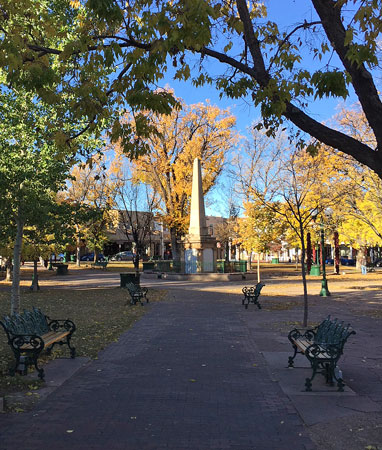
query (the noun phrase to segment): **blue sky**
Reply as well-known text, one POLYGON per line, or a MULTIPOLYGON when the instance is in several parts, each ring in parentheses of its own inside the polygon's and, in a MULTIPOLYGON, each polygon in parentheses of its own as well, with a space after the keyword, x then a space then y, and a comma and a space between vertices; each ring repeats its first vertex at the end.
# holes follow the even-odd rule
MULTIPOLYGON (((219 99, 219 92, 212 86, 207 86, 196 88, 189 82, 181 82, 171 79, 175 69, 170 69, 166 76, 163 86, 167 84, 175 91, 175 95, 182 98, 188 104, 203 102, 209 99, 211 103, 223 108, 229 108, 237 119, 237 129, 241 135, 248 136, 248 128, 255 121, 260 118, 260 110, 253 105, 249 99, 242 99, 234 100, 225 98, 219 99)), ((305 19, 309 21, 318 20, 310 0, 264 0, 268 10, 268 19, 277 22, 280 30, 291 30, 305 19)), ((336 114, 338 105, 344 102, 340 99, 329 98, 321 100, 316 100, 310 104, 307 112, 319 121, 327 121, 336 114)), ((208 214, 215 215, 226 215, 227 205, 227 198, 222 194, 224 190, 223 186, 227 184, 227 179, 223 176, 220 187, 212 192, 206 209, 208 214)), ((219 62, 207 62, 211 71, 217 73, 221 73, 225 70, 223 64, 220 71, 219 62)), ((308 63, 308 69, 325 68, 324 62, 316 61, 308 63)), ((355 103, 355 97, 352 92, 346 104, 355 103)), ((302 50, 303 57, 311 59, 309 55, 302 50)), ((331 65, 336 64, 336 58, 332 56, 331 65)))

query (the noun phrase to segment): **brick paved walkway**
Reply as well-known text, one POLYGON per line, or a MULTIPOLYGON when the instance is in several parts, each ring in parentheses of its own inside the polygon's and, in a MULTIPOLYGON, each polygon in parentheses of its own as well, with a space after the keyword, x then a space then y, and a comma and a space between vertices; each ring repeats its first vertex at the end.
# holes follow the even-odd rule
POLYGON ((271 376, 256 344, 256 337, 242 319, 244 308, 239 307, 235 296, 196 291, 173 290, 171 294, 176 300, 152 305, 150 311, 115 343, 102 352, 99 359, 87 365, 29 413, 1 417, 0 449, 71 449, 145 450, 150 449, 198 450, 221 449, 250 450, 315 449, 294 407, 271 376))

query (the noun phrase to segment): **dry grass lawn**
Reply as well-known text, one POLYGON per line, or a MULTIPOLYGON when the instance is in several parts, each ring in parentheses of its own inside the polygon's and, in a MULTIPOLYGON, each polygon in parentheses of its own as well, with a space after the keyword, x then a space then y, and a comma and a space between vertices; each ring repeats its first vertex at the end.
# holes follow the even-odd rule
MULTIPOLYGON (((145 313, 148 307, 139 305, 131 307, 125 304, 129 298, 127 289, 115 288, 104 289, 45 289, 38 292, 22 291, 21 310, 29 309, 33 306, 39 307, 43 312, 51 318, 64 319, 68 318, 74 321, 77 328, 73 336, 72 342, 76 349, 78 356, 86 356, 95 359, 99 351, 115 340, 145 313)), ((7 342, 6 335, 1 328, 0 333, 0 397, 6 393, 19 390, 31 385, 39 385, 38 381, 31 382, 31 380, 21 376, 8 377, 8 369, 14 362, 14 357, 7 342)), ((0 318, 10 313, 10 295, 8 291, 0 291, 0 318)), ((51 356, 44 355, 39 358, 42 362, 56 357, 62 354, 69 355, 68 346, 56 346, 51 356)), ((160 300, 165 295, 164 291, 149 290, 148 296, 151 302, 160 300)))

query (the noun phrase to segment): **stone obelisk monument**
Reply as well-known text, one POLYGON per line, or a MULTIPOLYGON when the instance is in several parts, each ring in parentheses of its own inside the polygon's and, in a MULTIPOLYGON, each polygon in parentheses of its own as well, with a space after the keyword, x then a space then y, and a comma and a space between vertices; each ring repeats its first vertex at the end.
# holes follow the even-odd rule
POLYGON ((206 223, 204 200, 202 184, 201 166, 199 158, 195 158, 193 165, 192 192, 191 197, 190 223, 188 236, 187 234, 183 240, 181 259, 184 261, 185 273, 207 273, 216 272, 216 239, 208 234, 206 223))

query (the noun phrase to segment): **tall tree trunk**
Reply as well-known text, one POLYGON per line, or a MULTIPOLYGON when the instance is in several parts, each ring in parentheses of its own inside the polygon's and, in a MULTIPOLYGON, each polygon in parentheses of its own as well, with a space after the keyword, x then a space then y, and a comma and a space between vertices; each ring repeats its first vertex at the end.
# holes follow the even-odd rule
POLYGON ((171 241, 172 259, 175 261, 179 261, 180 259, 180 257, 177 246, 177 234, 176 229, 172 227, 170 230, 171 241))
POLYGON ((19 312, 20 306, 20 269, 21 255, 24 223, 20 216, 20 211, 16 220, 16 226, 17 228, 15 241, 13 259, 13 276, 11 292, 11 314, 19 312))
POLYGON ((257 280, 259 284, 260 281, 260 254, 258 251, 257 256, 257 280))
POLYGON ((165 250, 164 245, 164 227, 163 222, 161 222, 160 227, 160 259, 164 260, 164 254, 165 250))
POLYGON ((37 267, 38 260, 34 259, 33 263, 34 263, 33 277, 32 282, 30 289, 35 292, 39 290, 40 290, 39 284, 38 281, 38 265, 37 267))
POLYGON ((339 241, 339 235, 337 231, 335 231, 334 234, 334 244, 335 248, 334 257, 334 273, 338 275, 339 275, 340 256, 339 241))
POLYGON ((227 241, 225 245, 225 261, 228 263, 230 259, 230 250, 229 241, 227 241))
POLYGON ((136 249, 136 253, 133 260, 135 271, 136 278, 137 277, 139 277, 139 268, 140 254, 140 250, 137 246, 136 249))
POLYGON ((308 300, 307 283, 306 279, 305 262, 306 251, 304 237, 304 229, 301 223, 300 224, 300 230, 301 248, 302 252, 301 257, 301 269, 303 285, 304 301, 303 327, 307 327, 308 319, 308 300))
POLYGON ((77 238, 76 255, 76 264, 79 268, 81 264, 80 255, 80 251, 81 237, 80 232, 81 231, 77 230, 77 238))
POLYGON ((308 231, 307 236, 307 273, 309 274, 311 269, 312 263, 312 250, 311 239, 311 235, 308 231))

